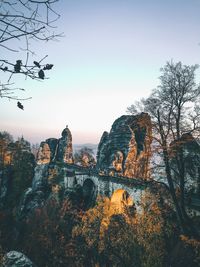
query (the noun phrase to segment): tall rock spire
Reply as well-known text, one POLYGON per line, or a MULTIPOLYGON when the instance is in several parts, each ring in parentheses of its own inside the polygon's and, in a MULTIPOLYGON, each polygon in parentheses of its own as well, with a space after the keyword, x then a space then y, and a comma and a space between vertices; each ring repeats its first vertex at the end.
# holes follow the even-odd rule
POLYGON ((70 131, 67 125, 66 127, 62 132, 62 136, 59 140, 58 144, 57 159, 59 161, 61 161, 67 163, 73 163, 73 157, 72 140, 72 136, 70 131))
POLYGON ((73 158, 72 139, 72 135, 67 125, 66 128, 62 131, 61 138, 57 139, 53 138, 50 138, 43 142, 41 142, 37 157, 37 163, 40 164, 44 164, 48 163, 52 161, 55 161, 67 163, 73 163, 73 158))

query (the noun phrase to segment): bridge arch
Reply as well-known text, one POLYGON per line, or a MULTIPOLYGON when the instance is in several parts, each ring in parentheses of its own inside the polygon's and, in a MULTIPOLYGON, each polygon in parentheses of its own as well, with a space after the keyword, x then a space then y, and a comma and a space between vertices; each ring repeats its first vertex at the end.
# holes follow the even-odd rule
POLYGON ((96 198, 97 194, 97 188, 93 180, 89 178, 88 178, 84 180, 82 188, 83 192, 84 206, 87 208, 95 203, 96 198))
POLYGON ((128 192, 124 189, 121 188, 114 191, 111 197, 111 208, 115 211, 113 212, 119 213, 123 213, 125 209, 126 208, 130 208, 132 211, 135 210, 135 204, 133 199, 128 192))

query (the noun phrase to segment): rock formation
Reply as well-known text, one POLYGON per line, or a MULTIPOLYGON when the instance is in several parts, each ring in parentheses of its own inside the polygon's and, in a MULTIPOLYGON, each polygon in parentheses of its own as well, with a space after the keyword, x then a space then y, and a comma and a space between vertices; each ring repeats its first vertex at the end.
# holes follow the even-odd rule
POLYGON ((70 131, 67 126, 66 127, 62 132, 62 136, 59 140, 58 142, 57 159, 58 161, 62 161, 66 163, 73 163, 73 158, 72 141, 72 136, 70 131))
POLYGON ((32 183, 32 187, 27 189, 21 202, 20 210, 20 214, 21 218, 25 217, 31 213, 34 209, 40 207, 44 205, 46 200, 52 195, 50 194, 59 193, 64 187, 64 180, 66 176, 73 175, 74 173, 73 171, 69 172, 68 168, 65 163, 69 164, 73 163, 72 138, 71 132, 67 126, 62 132, 62 136, 58 139, 54 138, 50 138, 45 141, 41 142, 38 152, 37 157, 37 166, 36 166, 32 183))
POLYGON ((72 140, 72 135, 67 125, 66 127, 62 132, 62 137, 58 139, 54 138, 50 138, 43 142, 41 142, 37 157, 37 163, 40 164, 44 164, 48 163, 52 161, 57 161, 67 163, 73 163, 73 159, 72 140))
MULTIPOLYGON (((109 134, 105 132, 102 137, 98 148, 97 161, 97 171, 106 175, 114 175, 147 179, 149 178, 149 173, 148 169, 149 165, 150 148, 151 142, 151 121, 149 115, 145 113, 136 116, 128 115, 120 117, 115 121, 109 134)), ((62 132, 62 137, 58 139, 50 138, 41 143, 38 153, 37 160, 37 165, 35 169, 35 173, 32 184, 32 187, 27 190, 21 203, 21 216, 25 217, 34 209, 43 205, 48 198, 52 196, 60 197, 66 196, 68 188, 67 181, 70 180, 70 183, 74 183, 76 180, 75 170, 83 172, 95 172, 94 168, 81 167, 73 164, 74 160, 72 154, 72 138, 70 130, 66 127, 62 132)), ((85 159, 85 149, 82 158, 81 156, 81 161, 85 160, 84 162, 88 163, 92 160, 85 159)), ((83 198, 88 198, 88 194, 84 195, 85 191, 83 187, 83 198)))
POLYGON ((128 177, 133 177, 145 179, 149 179, 149 164, 150 156, 151 148, 150 150, 151 143, 152 129, 150 116, 146 113, 142 113, 136 116, 130 115, 124 115, 117 119, 113 124, 110 133, 104 132, 101 139, 98 147, 97 158, 97 167, 100 173, 104 174, 125 176, 128 177))

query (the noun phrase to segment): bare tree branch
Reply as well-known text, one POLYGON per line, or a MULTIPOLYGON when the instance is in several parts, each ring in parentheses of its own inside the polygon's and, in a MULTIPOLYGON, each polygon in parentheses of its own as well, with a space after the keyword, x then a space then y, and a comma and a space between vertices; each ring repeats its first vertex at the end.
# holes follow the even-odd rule
MULTIPOLYGON (((55 40, 63 35, 59 33, 55 33, 56 27, 54 23, 61 17, 54 9, 52 6, 60 0, 17 0, 19 1, 12 0, 8 1, 4 0, 0 0, 0 49, 5 49, 10 52, 16 54, 17 52, 24 51, 26 56, 24 62, 20 59, 16 58, 14 62, 12 62, 5 58, 0 57, 0 71, 10 74, 9 78, 4 83, 1 79, 0 88, 0 97, 7 97, 9 99, 18 99, 17 96, 12 94, 12 92, 17 92, 17 88, 11 86, 14 84, 9 82, 14 76, 12 75, 20 74, 35 80, 41 80, 45 79, 45 71, 52 69, 53 64, 40 64, 47 56, 43 58, 38 62, 34 61, 30 62, 29 54, 36 54, 30 50, 30 43, 34 40, 42 42, 46 42, 50 40, 55 40), (20 47, 16 46, 19 41, 20 47)), ((4 55, 2 51, 1 55, 4 55)))

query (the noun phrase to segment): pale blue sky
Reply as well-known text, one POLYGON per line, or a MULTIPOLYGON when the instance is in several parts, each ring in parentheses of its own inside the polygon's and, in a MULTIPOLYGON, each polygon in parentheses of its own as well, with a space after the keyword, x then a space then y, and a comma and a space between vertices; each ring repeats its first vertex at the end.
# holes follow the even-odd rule
MULTIPOLYGON (((159 70, 167 60, 181 61, 185 64, 200 64, 200 0, 194 0, 151 0, 61 0, 56 8, 61 15, 61 19, 58 23, 58 31, 65 31, 65 37, 58 42, 53 42, 45 44, 37 43, 32 44, 37 53, 38 59, 46 54, 50 55, 47 62, 55 64, 53 71, 49 72, 50 79, 43 82, 39 82, 17 78, 16 85, 26 88, 26 92, 19 96, 33 96, 32 100, 24 102, 25 108, 24 112, 16 108, 16 102, 0 98, 0 130, 7 130, 15 136, 25 135, 23 136, 32 142, 39 142, 49 137, 59 137, 63 128, 68 124, 73 136, 73 143, 83 143, 87 142, 98 143, 104 129, 109 131, 114 120, 118 117, 126 113, 126 108, 136 100, 146 96, 159 84, 159 70)), ((200 71, 197 71, 198 77, 200 77, 200 71)))

